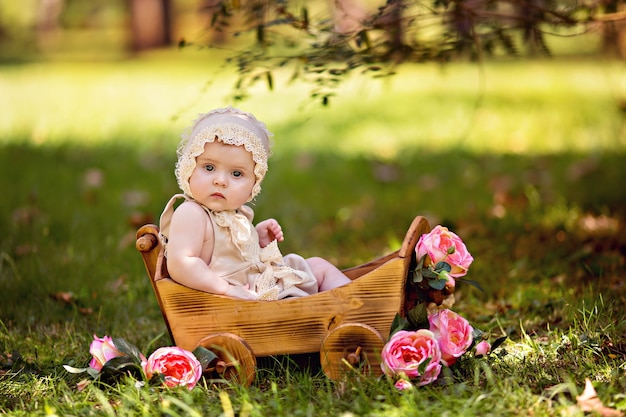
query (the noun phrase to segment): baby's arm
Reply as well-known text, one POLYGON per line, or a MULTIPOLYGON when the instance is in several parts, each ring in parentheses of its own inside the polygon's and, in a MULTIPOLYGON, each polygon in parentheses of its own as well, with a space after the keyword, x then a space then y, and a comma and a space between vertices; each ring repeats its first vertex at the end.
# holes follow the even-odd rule
POLYGON ((266 246, 273 241, 276 240, 280 242, 284 240, 282 229, 278 222, 274 219, 269 219, 265 220, 258 223, 255 228, 259 237, 259 243, 262 248, 266 246))
POLYGON ((248 299, 255 299, 257 294, 244 287, 238 287, 231 285, 223 279, 212 274, 207 265, 213 253, 213 226, 204 210, 197 204, 190 202, 185 202, 178 207, 173 214, 168 238, 167 253, 168 270, 174 280, 188 287, 211 293, 231 296, 248 299))

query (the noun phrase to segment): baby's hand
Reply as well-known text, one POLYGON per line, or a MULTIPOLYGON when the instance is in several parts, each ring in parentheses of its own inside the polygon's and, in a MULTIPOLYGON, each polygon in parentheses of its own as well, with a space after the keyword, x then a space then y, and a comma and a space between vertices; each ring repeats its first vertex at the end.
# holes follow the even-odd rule
POLYGON ((278 222, 274 219, 267 219, 257 224, 255 228, 259 237, 259 243, 262 248, 266 246, 274 240, 280 242, 284 240, 282 229, 278 222))
POLYGON ((255 300, 258 298, 258 294, 256 292, 249 290, 249 285, 241 286, 229 285, 228 289, 224 295, 236 298, 250 300, 255 300))

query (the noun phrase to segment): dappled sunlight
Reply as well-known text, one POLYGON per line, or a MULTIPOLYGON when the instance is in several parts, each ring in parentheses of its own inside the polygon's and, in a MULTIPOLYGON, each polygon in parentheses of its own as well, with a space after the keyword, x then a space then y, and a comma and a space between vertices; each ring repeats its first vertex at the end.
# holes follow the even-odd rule
POLYGON ((605 215, 595 216, 587 214, 581 217, 579 221, 579 225, 582 230, 583 231, 591 235, 616 235, 620 228, 620 219, 610 217, 605 215))
MULTIPOLYGON (((329 149, 347 155, 367 155, 390 161, 410 148, 437 151, 464 149, 480 153, 541 153, 600 150, 620 151, 626 149, 623 133, 624 121, 616 102, 626 93, 620 90, 626 81, 618 68, 593 61, 568 62, 545 61, 521 64, 506 63, 466 64, 447 64, 444 68, 431 64, 407 67, 388 80, 354 76, 347 80, 328 107, 323 107, 308 98, 308 86, 301 83, 282 85, 271 92, 259 86, 248 100, 238 105, 261 117, 275 134, 276 155, 306 149, 314 151, 329 149)), ((128 142, 149 147, 169 148, 175 145, 182 130, 198 113, 231 103, 230 96, 234 80, 220 68, 201 65, 193 55, 173 60, 160 56, 117 62, 39 63, 4 67, 0 79, 3 96, 0 102, 0 143, 6 143, 9 137, 37 144, 128 142)))

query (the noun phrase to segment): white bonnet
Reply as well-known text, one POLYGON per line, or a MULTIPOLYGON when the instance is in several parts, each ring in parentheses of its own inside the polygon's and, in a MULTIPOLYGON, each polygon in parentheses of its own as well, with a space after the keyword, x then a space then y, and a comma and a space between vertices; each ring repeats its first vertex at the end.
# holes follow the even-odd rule
POLYGON ((183 132, 181 141, 177 150, 178 157, 175 172, 179 187, 184 193, 193 198, 189 184, 189 179, 196 166, 196 157, 203 153, 205 144, 218 140, 226 144, 237 146, 242 146, 251 153, 255 164, 254 172, 256 179, 250 201, 260 192, 260 185, 268 169, 267 160, 271 153, 271 134, 264 123, 258 120, 251 114, 229 106, 225 108, 216 109, 204 114, 200 114, 193 124, 183 132))

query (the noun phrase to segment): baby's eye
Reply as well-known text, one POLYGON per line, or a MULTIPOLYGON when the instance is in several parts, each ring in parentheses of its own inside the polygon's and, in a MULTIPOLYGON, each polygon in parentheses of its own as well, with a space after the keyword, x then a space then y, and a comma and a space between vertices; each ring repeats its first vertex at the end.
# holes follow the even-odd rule
POLYGON ((204 168, 205 170, 211 172, 209 171, 214 171, 215 169, 215 168, 212 164, 208 164, 204 166, 204 168))
POLYGON ((232 175, 237 178, 242 177, 244 176, 243 172, 236 170, 234 171, 233 171, 232 175))

